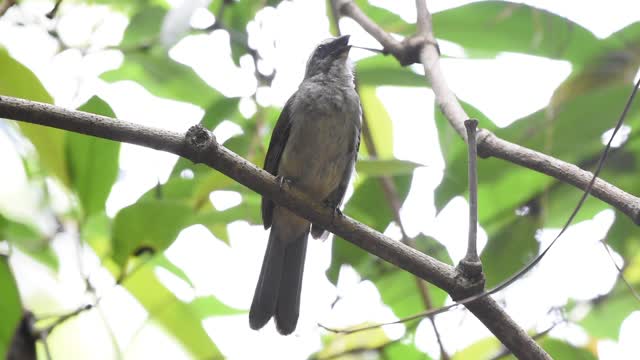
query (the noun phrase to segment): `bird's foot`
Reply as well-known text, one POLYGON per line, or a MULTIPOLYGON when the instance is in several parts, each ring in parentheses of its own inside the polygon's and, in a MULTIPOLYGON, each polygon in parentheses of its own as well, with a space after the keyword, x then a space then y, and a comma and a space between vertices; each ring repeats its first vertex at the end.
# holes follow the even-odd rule
POLYGON ((290 177, 286 177, 281 175, 276 176, 276 178, 279 184, 279 189, 281 190, 283 189, 285 185, 289 188, 294 184, 294 179, 290 177))

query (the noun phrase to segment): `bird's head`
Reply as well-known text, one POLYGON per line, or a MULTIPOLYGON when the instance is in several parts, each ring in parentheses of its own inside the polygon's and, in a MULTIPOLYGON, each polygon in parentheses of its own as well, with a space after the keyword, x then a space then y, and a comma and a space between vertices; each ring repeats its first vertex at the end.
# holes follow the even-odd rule
POLYGON ((335 38, 330 38, 325 40, 316 47, 307 62, 305 78, 311 78, 320 75, 331 75, 342 76, 348 68, 347 61, 348 56, 351 46, 348 44, 349 40, 349 34, 335 38))

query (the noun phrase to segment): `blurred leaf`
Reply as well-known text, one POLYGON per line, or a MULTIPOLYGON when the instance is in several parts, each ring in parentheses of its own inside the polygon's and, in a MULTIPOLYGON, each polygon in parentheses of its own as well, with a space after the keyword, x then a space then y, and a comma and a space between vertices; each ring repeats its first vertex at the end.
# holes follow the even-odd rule
MULTIPOLYGON (((344 209, 344 213, 380 232, 384 231, 392 220, 393 215, 389 207, 379 180, 375 178, 366 178, 354 191, 354 193, 344 209)), ((327 270, 327 275, 332 282, 336 283, 340 267, 344 264, 348 264, 354 267, 360 274, 364 274, 368 273, 367 269, 371 266, 372 259, 368 253, 347 241, 340 238, 333 240, 332 259, 331 267, 327 270)), ((393 178, 401 203, 403 202, 408 193, 412 176, 397 176, 393 178)))
MULTIPOLYGON (((20 297, 16 283, 8 263, 8 259, 5 255, 0 255, 0 295, 0 317, 3 321, 0 321, 0 358, 6 358, 9 350, 14 333, 18 327, 21 318, 22 308, 20 297)), ((2 220, 0 217, 0 228, 2 220)))
MULTIPOLYGON (((248 42, 247 25, 249 21, 253 20, 257 12, 265 7, 265 5, 275 5, 279 1, 269 1, 269 3, 264 1, 240 0, 230 2, 227 0, 213 0, 209 6, 209 10, 217 17, 220 12, 220 7, 225 6, 221 21, 224 28, 229 30, 231 39, 231 51, 234 62, 238 65, 240 57, 247 53, 246 45, 248 42)), ((215 20, 220 22, 220 19, 215 20)))
POLYGON ((140 247, 149 247, 157 252, 163 251, 174 241, 181 230, 191 224, 193 210, 183 202, 168 200, 142 200, 119 211, 114 220, 113 231, 113 260, 122 267, 126 262, 129 256, 140 247))
POLYGON ((407 341, 398 341, 388 344, 382 349, 383 359, 391 359, 414 360, 429 360, 432 358, 427 354, 421 351, 416 347, 415 343, 407 341))
MULTIPOLYGON (((202 326, 202 315, 208 307, 206 299, 204 304, 196 299, 192 302, 197 302, 195 309, 188 303, 183 303, 171 292, 162 285, 154 274, 154 267, 152 263, 144 266, 124 282, 125 287, 145 308, 149 313, 150 319, 161 326, 187 349, 197 359, 224 358, 218 349, 202 326)), ((218 308, 219 313, 223 312, 222 308, 218 308)))
MULTIPOLYGON (((376 88, 368 86, 359 86, 359 93, 363 111, 367 121, 367 125, 373 139, 376 149, 378 158, 385 159, 393 158, 393 123, 388 113, 376 93, 376 88)), ((364 141, 361 141, 360 148, 361 152, 366 151, 367 154, 370 154, 364 141)))
POLYGON ((94 213, 88 216, 81 229, 81 239, 91 247, 96 255, 101 259, 111 254, 112 249, 111 246, 111 221, 104 211, 98 213, 94 213))
POLYGON ((411 35, 415 33, 415 24, 410 24, 405 21, 398 15, 386 9, 369 4, 371 2, 364 0, 355 0, 356 3, 364 13, 380 26, 388 32, 406 35, 411 35))
POLYGON ((101 78, 109 82, 114 82, 122 80, 129 80, 137 82, 153 94, 157 96, 194 104, 205 108, 218 93, 207 84, 189 67, 174 61, 161 51, 148 51, 144 52, 135 52, 127 53, 121 68, 104 73, 101 78))
POLYGON ((30 225, 10 220, 0 215, 0 238, 9 241, 11 245, 16 247, 30 256, 42 264, 57 272, 59 266, 58 259, 56 254, 49 245, 49 238, 34 227, 30 225))
POLYGON ((437 38, 454 42, 464 47, 469 57, 493 57, 502 52, 516 52, 556 59, 568 60, 575 64, 579 64, 590 58, 600 45, 598 39, 587 29, 559 15, 527 5, 502 1, 485 1, 472 3, 433 14, 433 27, 437 38))
POLYGON ((356 172, 363 175, 375 177, 386 176, 403 175, 412 174, 414 169, 423 165, 409 161, 396 159, 389 159, 385 160, 375 159, 359 159, 356 164, 356 172))
POLYGON ((424 76, 416 73, 410 68, 402 67, 397 60, 388 56, 378 55, 360 60, 356 63, 356 79, 361 86, 380 86, 385 85, 408 86, 425 87, 429 85, 424 76))
POLYGON ((199 318, 203 320, 210 317, 229 315, 245 314, 246 311, 235 309, 228 306, 221 302, 217 298, 208 295, 208 296, 197 297, 188 304, 191 312, 199 318))
POLYGON ((491 288, 513 275, 538 254, 539 243, 535 238, 535 233, 542 226, 539 214, 532 214, 525 216, 516 216, 515 214, 510 216, 512 220, 509 224, 501 228, 496 232, 489 232, 489 240, 482 252, 481 259, 486 280, 486 287, 491 288))
MULTIPOLYGON (((413 275, 392 265, 380 261, 377 273, 361 274, 374 282, 379 292, 384 303, 390 307, 398 318, 403 318, 427 310, 425 303, 417 283, 417 278, 413 275)), ((434 239, 430 237, 420 234, 415 240, 417 249, 451 266, 452 262, 445 247, 434 239)), ((432 307, 435 308, 443 306, 448 294, 440 289, 430 284, 424 282, 424 286, 427 287, 432 307)))
POLYGON ((628 317, 632 312, 640 310, 640 306, 638 301, 628 289, 619 281, 612 291, 596 302, 591 310, 579 323, 590 336, 600 339, 607 339, 618 340, 621 325, 624 319, 628 317))
MULTIPOLYGON (((550 108, 553 110, 560 107, 566 102, 586 93, 613 86, 628 86, 632 83, 640 65, 640 52, 634 49, 625 49, 617 51, 611 51, 607 49, 598 54, 584 66, 574 70, 570 77, 563 82, 555 91, 550 102, 550 108)), ((611 117, 613 120, 614 116, 612 113, 611 117)))
POLYGON ((101 76, 105 81, 114 82, 124 80, 136 81, 154 95, 197 105, 206 109, 213 100, 222 97, 219 93, 198 76, 190 67, 172 60, 165 49, 156 44, 156 38, 167 10, 157 7, 153 7, 144 10, 133 18, 126 30, 121 46, 124 50, 125 58, 120 68, 105 73, 101 76))
MULTIPOLYGON (((33 143, 44 166, 52 175, 57 177, 64 184, 68 184, 68 178, 64 143, 65 132, 58 129, 22 122, 18 122, 21 132, 33 143)), ((0 94, 46 103, 53 103, 52 99, 35 74, 10 56, 6 49, 0 47, 0 69, 2 69, 2 76, 0 76, 0 94)))
MULTIPOLYGON (((355 359, 352 352, 364 352, 368 350, 375 350, 383 347, 391 341, 383 329, 379 327, 374 329, 348 334, 334 334, 330 333, 323 338, 323 348, 313 357, 316 359, 340 359, 344 360, 351 359, 355 359)), ((356 328, 366 326, 371 324, 366 323, 353 326, 356 328)))
POLYGON ((495 354, 502 349, 502 345, 496 338, 492 337, 490 338, 486 338, 476 342, 468 347, 462 350, 455 353, 451 358, 453 360, 465 360, 488 359, 495 355, 495 354))
POLYGON ((543 348, 552 358, 557 359, 569 359, 594 360, 598 358, 587 349, 583 348, 579 348, 572 345, 566 342, 556 339, 547 337, 540 342, 543 348))
MULTIPOLYGON (((120 143, 72 132, 67 132, 66 144, 68 171, 71 186, 78 195, 84 211, 85 218, 91 214, 104 211, 106 200, 117 177, 120 143)), ((104 101, 97 97, 93 97, 85 104, 79 110, 110 117, 114 117, 113 111, 104 101)))
POLYGON ((158 40, 158 36, 162 27, 162 23, 167 13, 167 9, 157 6, 147 6, 133 16, 131 18, 123 36, 120 46, 123 50, 129 51, 132 49, 143 48, 151 45, 158 40))

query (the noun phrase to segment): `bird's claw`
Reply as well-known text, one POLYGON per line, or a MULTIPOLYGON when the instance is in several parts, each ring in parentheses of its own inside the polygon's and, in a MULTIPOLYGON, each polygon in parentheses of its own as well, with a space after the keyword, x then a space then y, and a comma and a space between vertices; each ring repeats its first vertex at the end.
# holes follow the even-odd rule
POLYGON ((293 183, 293 179, 291 178, 279 175, 275 177, 279 184, 279 189, 282 190, 285 184, 289 189, 293 183))

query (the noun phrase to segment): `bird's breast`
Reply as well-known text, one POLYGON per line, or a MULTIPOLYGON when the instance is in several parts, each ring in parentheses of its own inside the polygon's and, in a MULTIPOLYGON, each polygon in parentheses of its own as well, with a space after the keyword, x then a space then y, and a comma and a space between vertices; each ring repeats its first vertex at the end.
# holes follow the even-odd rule
MULTIPOLYGON (((295 104, 292 114, 292 122, 289 137, 280 162, 278 174, 292 178, 295 184, 317 199, 323 199, 336 188, 344 176, 347 167, 353 166, 360 123, 359 103, 351 104, 342 97, 336 96, 332 99, 315 97, 312 102, 295 104)), ((338 94, 326 94, 330 97, 338 94)))

